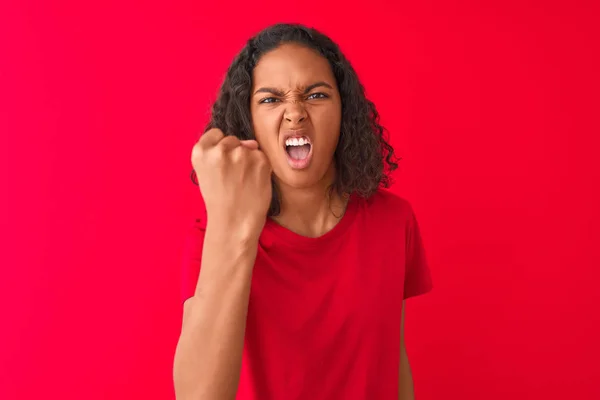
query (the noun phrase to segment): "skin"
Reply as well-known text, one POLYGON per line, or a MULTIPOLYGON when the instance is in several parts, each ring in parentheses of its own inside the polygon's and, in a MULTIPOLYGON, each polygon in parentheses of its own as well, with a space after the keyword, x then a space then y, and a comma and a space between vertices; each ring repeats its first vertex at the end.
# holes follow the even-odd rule
POLYGON ((401 343, 400 348, 401 352, 400 355, 399 378, 399 400, 414 400, 414 387, 411 368, 409 362, 404 340, 404 327, 405 305, 403 301, 401 321, 401 343))
MULTIPOLYGON (((250 108, 256 137, 260 147, 270 161, 282 198, 282 212, 275 220, 281 225, 304 236, 317 237, 327 232, 338 222, 347 200, 334 193, 330 205, 326 190, 335 178, 335 165, 333 157, 339 139, 341 118, 341 100, 334 75, 327 60, 311 49, 294 44, 286 44, 263 56, 254 70, 252 95, 250 108), (288 166, 285 153, 281 146, 280 132, 294 129, 305 129, 310 132, 313 143, 313 158, 310 166, 305 170, 297 171, 288 166), (320 83, 326 84, 313 87, 320 83)), ((414 396, 412 375, 404 343, 404 306, 401 324, 401 347, 399 381, 400 385, 399 400, 413 400, 414 396)))
MULTIPOLYGON (((336 172, 333 157, 339 140, 341 119, 341 100, 335 79, 327 60, 314 51, 295 44, 286 44, 262 56, 253 72, 253 83, 250 108, 256 141, 238 142, 233 136, 223 140, 222 132, 208 132, 197 146, 202 160, 219 160, 222 171, 238 167, 230 176, 236 176, 265 164, 248 152, 261 152, 266 157, 281 195, 281 212, 274 220, 279 224, 303 236, 319 237, 334 227, 343 215, 348 198, 327 190, 334 181, 336 172), (283 131, 304 129, 310 137, 313 145, 312 163, 304 170, 295 170, 288 165, 282 139, 283 131), (248 150, 230 150, 240 146, 248 150)), ((230 221, 225 216, 221 218, 210 217, 205 236, 201 272, 194 296, 184 303, 182 330, 175 354, 174 375, 176 399, 235 399, 240 372, 244 333, 251 279, 260 229, 248 229, 250 233, 231 236, 231 232, 239 232, 239 221, 230 221)), ((404 311, 401 322, 401 348, 399 372, 399 400, 414 400, 412 377, 403 339, 404 311)), ((242 212, 251 221, 247 226, 260 226, 248 213, 242 212)), ((265 190, 260 190, 248 197, 240 193, 239 197, 253 199, 265 190)))
POLYGON ((310 237, 318 237, 336 225, 342 215, 347 200, 334 193, 329 200, 327 187, 332 184, 335 176, 335 165, 333 157, 339 139, 341 119, 341 100, 335 79, 327 60, 314 51, 297 45, 286 44, 264 55, 254 69, 252 93, 250 108, 255 135, 261 149, 270 161, 282 198, 281 214, 274 218, 279 224, 299 234, 310 237), (285 130, 305 129, 311 137, 313 154, 310 166, 303 170, 294 170, 288 165, 280 136, 285 130))

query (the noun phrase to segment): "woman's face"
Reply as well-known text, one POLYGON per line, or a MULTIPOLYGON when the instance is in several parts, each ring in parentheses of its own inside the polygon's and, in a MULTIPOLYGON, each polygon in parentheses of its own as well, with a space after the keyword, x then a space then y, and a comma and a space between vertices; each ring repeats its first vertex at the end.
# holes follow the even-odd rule
POLYGON ((334 173, 333 156, 339 140, 341 119, 341 100, 334 75, 327 60, 315 51, 296 44, 285 44, 262 56, 253 72, 253 83, 250 100, 250 108, 254 132, 261 149, 269 159, 278 183, 298 188, 308 187, 333 177, 334 173))

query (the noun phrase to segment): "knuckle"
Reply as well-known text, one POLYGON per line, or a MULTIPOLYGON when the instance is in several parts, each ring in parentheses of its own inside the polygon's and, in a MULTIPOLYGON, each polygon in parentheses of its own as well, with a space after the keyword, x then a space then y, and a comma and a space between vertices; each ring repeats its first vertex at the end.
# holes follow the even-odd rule
POLYGON ((220 129, 216 128, 213 128, 211 129, 204 134, 208 136, 220 137, 224 135, 224 134, 220 129))
POLYGON ((225 158, 225 151, 221 148, 217 146, 218 147, 214 148, 210 151, 210 156, 209 158, 211 163, 214 165, 222 164, 224 162, 225 158))
POLYGON ((198 161, 202 159, 204 154, 204 150, 200 144, 196 143, 192 148, 191 155, 191 159, 192 163, 198 162, 198 161))
POLYGON ((191 153, 191 156, 192 160, 198 158, 198 157, 200 153, 201 149, 198 143, 197 143, 192 147, 190 155, 191 153))
POLYGON ((245 157, 244 156, 243 150, 240 146, 231 151, 230 155, 230 159, 232 163, 237 164, 241 163, 245 157))
POLYGON ((234 147, 236 138, 231 136, 227 136, 220 140, 216 146, 217 147, 222 151, 226 151, 229 148, 234 147))
POLYGON ((236 147, 241 145, 241 141, 235 136, 228 136, 229 142, 230 140, 231 145, 236 146, 236 147))

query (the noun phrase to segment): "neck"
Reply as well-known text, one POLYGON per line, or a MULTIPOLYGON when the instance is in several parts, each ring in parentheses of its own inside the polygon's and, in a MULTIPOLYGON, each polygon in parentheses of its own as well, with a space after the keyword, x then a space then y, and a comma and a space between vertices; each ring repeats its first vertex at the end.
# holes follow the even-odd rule
POLYGON ((340 196, 335 190, 331 191, 330 187, 335 177, 335 170, 332 168, 321 181, 308 188, 294 188, 278 182, 281 203, 280 214, 271 218, 282 226, 298 234, 308 237, 319 237, 331 230, 340 220, 343 216, 347 202, 348 196, 340 196))

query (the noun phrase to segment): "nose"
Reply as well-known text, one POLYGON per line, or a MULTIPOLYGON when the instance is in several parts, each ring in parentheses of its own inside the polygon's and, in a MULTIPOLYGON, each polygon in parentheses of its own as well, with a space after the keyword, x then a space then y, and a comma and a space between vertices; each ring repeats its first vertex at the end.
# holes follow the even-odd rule
POLYGON ((286 109, 284 117, 287 121, 296 124, 301 122, 305 120, 307 116, 306 110, 303 105, 299 102, 295 101, 290 103, 286 109))

